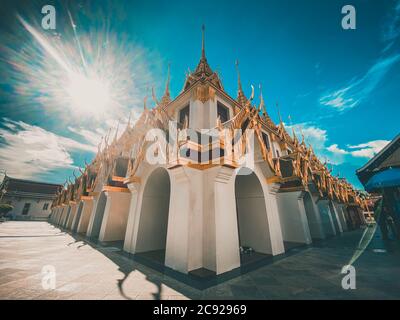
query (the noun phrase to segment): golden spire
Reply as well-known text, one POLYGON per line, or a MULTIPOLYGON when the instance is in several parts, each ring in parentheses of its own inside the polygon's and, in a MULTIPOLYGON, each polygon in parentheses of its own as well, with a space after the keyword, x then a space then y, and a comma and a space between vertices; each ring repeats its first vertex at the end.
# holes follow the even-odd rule
POLYGON ((131 121, 132 110, 130 110, 127 124, 127 130, 129 127, 130 129, 131 121))
POLYGON ((242 88, 240 73, 239 66, 239 62, 240 61, 236 60, 235 64, 237 72, 238 80, 238 85, 237 100, 240 104, 244 106, 247 102, 248 100, 245 95, 242 88))
POLYGON ((206 60, 205 49, 205 26, 203 23, 202 28, 202 53, 201 58, 202 60, 206 60))
POLYGON ((120 119, 118 119, 118 123, 117 124, 115 133, 114 137, 114 141, 118 140, 117 139, 119 128, 120 123, 120 119))
POLYGON ((143 101, 144 105, 143 108, 145 112, 147 109, 147 96, 145 96, 143 101))
POLYGON ((205 48, 205 27, 203 23, 202 28, 202 47, 201 58, 199 63, 194 73, 195 75, 200 76, 209 76, 213 74, 213 72, 208 64, 206 57, 205 48))
POLYGON ((260 83, 259 87, 260 91, 260 104, 258 110, 258 112, 263 111, 263 114, 266 115, 266 109, 264 99, 262 93, 262 86, 260 83))
POLYGON ((170 63, 168 63, 167 79, 165 91, 164 95, 166 96, 170 96, 170 63))
POLYGON ((294 142, 295 147, 297 147, 299 143, 297 136, 294 129, 294 126, 292 126, 293 144, 294 142))
POLYGON ((281 125, 283 126, 283 123, 280 111, 279 104, 280 103, 276 102, 276 105, 278 113, 279 120, 281 125))
POLYGON ((302 140, 301 145, 306 146, 305 142, 305 138, 302 128, 300 128, 301 136, 302 136, 302 140))
POLYGON ((162 98, 161 99, 161 105, 164 106, 168 104, 171 100, 170 95, 170 63, 168 63, 168 69, 166 85, 164 94, 162 98))

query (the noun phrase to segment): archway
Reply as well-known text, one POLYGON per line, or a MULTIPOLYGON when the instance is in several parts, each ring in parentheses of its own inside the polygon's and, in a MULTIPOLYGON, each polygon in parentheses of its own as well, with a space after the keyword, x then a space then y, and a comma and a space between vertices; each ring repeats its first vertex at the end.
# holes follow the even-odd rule
POLYGON ((140 217, 137 238, 136 248, 135 252, 141 256, 158 262, 164 264, 165 260, 165 255, 167 235, 170 198, 170 179, 167 170, 163 168, 157 168, 152 172, 147 180, 142 197, 142 203, 140 213, 140 217))
POLYGON ((241 265, 249 263, 264 257, 268 255, 272 254, 270 232, 269 233, 267 210, 266 210, 264 194, 261 183, 253 171, 250 175, 237 175, 235 182, 235 193, 239 241, 241 261, 241 265))
POLYGON ((94 239, 98 239, 99 237, 101 227, 103 219, 107 198, 105 194, 105 192, 101 192, 101 193, 97 202, 94 219, 93 222, 92 230, 90 236, 90 237, 94 239))

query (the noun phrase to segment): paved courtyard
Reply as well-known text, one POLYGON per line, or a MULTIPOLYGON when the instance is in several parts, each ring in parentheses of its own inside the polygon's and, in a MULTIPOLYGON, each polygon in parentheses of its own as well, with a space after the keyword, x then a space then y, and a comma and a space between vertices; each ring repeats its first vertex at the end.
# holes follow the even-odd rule
POLYGON ((85 242, 45 222, 21 222, 14 221, 0 223, 0 299, 400 299, 400 245, 394 241, 386 244, 381 241, 379 233, 375 234, 366 250, 362 250, 363 244, 359 244, 364 230, 348 232, 340 236, 297 251, 265 266, 204 290, 197 290, 174 279, 140 264, 125 256, 115 247, 104 247, 85 242), (343 290, 341 286, 342 279, 341 268, 348 263, 353 256, 362 253, 354 264, 356 271, 356 290, 343 290), (42 270, 43 266, 54 266, 56 273, 56 288, 47 290, 42 288, 42 270))

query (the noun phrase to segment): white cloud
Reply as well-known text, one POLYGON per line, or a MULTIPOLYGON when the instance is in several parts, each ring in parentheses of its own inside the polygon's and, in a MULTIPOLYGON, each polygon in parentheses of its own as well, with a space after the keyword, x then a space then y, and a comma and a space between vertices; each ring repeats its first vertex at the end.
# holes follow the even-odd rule
POLYGON ((307 143, 312 145, 315 150, 324 148, 327 140, 327 134, 326 130, 319 128, 312 124, 305 122, 306 123, 302 123, 286 126, 287 130, 291 133, 291 132, 294 128, 295 133, 300 140, 303 134, 307 143))
POLYGON ((326 130, 318 127, 316 125, 309 123, 300 123, 285 127, 291 132, 293 128, 295 132, 300 140, 303 133, 307 144, 311 144, 316 154, 322 161, 326 161, 332 164, 337 165, 347 162, 355 162, 360 165, 360 158, 371 158, 390 142, 386 140, 376 140, 356 145, 348 145, 344 148, 335 143, 329 144, 329 138, 326 130))
POLYGON ((372 93, 390 70, 400 59, 400 54, 392 49, 394 46, 400 35, 400 0, 397 0, 387 18, 383 30, 382 40, 384 47, 381 52, 381 56, 368 70, 363 76, 355 78, 342 88, 334 90, 323 95, 319 100, 320 104, 324 106, 330 107, 338 111, 342 111, 352 109, 358 105, 372 93))
POLYGON ((96 148, 93 145, 81 143, 72 139, 57 135, 42 128, 37 126, 31 125, 21 121, 14 121, 3 117, 3 123, 6 128, 0 129, 0 137, 2 141, 0 156, 0 168, 5 169, 10 176, 22 178, 31 178, 55 169, 66 168, 75 168, 73 160, 70 153, 72 151, 78 151, 95 152, 96 148))
POLYGON ((352 146, 348 146, 349 149, 358 149, 350 152, 352 156, 357 157, 367 158, 371 158, 385 147, 390 141, 384 140, 374 140, 376 141, 372 141, 365 143, 364 143, 357 145, 352 146))
POLYGON ((334 144, 330 146, 326 149, 329 151, 333 153, 340 154, 345 155, 343 154, 348 154, 348 151, 344 150, 345 149, 340 149, 337 144, 334 144))
POLYGON ((400 1, 398 0, 395 4, 393 8, 393 10, 390 14, 384 27, 383 34, 383 41, 388 42, 389 42, 388 47, 392 47, 391 46, 396 39, 400 34, 400 1))
POLYGON ((396 54, 391 56, 379 59, 367 72, 363 77, 354 79, 345 87, 326 94, 319 99, 321 105, 333 108, 339 111, 349 110, 359 105, 361 101, 368 97, 383 79, 390 70, 400 59, 400 54, 396 54))

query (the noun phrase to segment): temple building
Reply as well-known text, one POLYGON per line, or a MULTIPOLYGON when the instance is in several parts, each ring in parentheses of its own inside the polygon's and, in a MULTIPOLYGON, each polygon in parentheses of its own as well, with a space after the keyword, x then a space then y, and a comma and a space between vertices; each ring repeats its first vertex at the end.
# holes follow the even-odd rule
POLYGON ((150 108, 145 98, 143 112, 134 125, 129 122, 122 135, 110 141, 108 136, 92 162, 86 165, 81 175, 59 193, 52 206, 51 223, 86 236, 94 241, 107 242, 121 241, 126 252, 139 256, 152 256, 167 268, 186 274, 202 270, 218 275, 239 268, 253 257, 277 256, 296 246, 310 244, 316 240, 334 236, 353 228, 352 215, 357 214, 361 204, 359 195, 346 180, 333 176, 328 168, 316 157, 311 146, 307 146, 303 138, 299 140, 294 133, 290 136, 281 120, 277 125, 269 117, 261 92, 259 105, 253 103, 255 93, 253 87, 250 95, 246 95, 241 84, 239 69, 237 96, 233 98, 225 91, 219 75, 211 69, 206 56, 203 30, 201 58, 195 70, 187 75, 181 93, 173 99, 170 94, 168 77, 164 94, 159 100, 153 92, 153 104, 150 108), (163 147, 162 132, 165 136, 166 148, 163 147))
POLYGON ((11 211, 7 213, 7 216, 13 219, 24 220, 46 220, 52 211, 52 204, 58 192, 62 191, 62 185, 54 184, 13 178, 6 175, 0 185, 0 203, 10 205, 13 207, 11 211))

